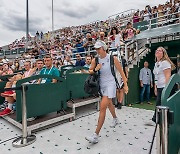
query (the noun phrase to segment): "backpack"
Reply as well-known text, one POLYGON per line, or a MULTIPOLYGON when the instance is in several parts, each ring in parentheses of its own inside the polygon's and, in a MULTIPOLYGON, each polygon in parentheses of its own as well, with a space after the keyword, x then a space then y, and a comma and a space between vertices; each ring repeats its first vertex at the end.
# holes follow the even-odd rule
MULTIPOLYGON (((93 74, 90 74, 85 81, 84 87, 84 91, 88 94, 92 95, 96 95, 98 94, 100 89, 99 84, 99 79, 100 73, 99 71, 93 74)), ((98 61, 98 57, 95 58, 96 65, 97 67, 98 61)))

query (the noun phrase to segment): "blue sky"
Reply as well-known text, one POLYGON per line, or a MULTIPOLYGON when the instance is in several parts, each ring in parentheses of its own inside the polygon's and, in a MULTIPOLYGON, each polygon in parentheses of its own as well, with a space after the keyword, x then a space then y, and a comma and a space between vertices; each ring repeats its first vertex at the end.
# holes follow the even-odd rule
MULTIPOLYGON (((55 29, 59 29, 59 28, 67 26, 85 24, 93 21, 106 19, 109 16, 130 9, 143 9, 148 4, 152 6, 165 3, 168 0, 70 0, 54 0, 54 19, 55 29)), ((15 39, 20 38, 26 34, 25 30, 26 24, 25 25, 26 13, 26 0, 0 0, 0 46, 8 44, 14 41, 15 39)), ((45 32, 51 30, 51 4, 52 0, 29 0, 29 9, 30 31, 33 36, 37 30, 45 32)))

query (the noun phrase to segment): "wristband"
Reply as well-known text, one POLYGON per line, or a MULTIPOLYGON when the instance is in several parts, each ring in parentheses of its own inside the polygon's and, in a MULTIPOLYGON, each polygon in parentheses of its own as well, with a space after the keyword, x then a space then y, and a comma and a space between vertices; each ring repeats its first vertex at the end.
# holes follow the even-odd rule
POLYGON ((93 71, 95 74, 97 72, 94 68, 93 71))

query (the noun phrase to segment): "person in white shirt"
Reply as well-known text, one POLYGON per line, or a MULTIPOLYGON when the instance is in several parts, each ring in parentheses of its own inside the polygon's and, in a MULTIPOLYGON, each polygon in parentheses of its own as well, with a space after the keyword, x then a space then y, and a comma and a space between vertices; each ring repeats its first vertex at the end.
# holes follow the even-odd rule
MULTIPOLYGON (((98 143, 99 135, 101 129, 105 120, 106 113, 106 109, 108 108, 113 118, 113 122, 111 126, 110 127, 114 128, 115 126, 119 124, 118 119, 116 115, 114 106, 112 103, 112 98, 115 98, 116 96, 116 82, 114 77, 112 74, 110 64, 110 54, 107 54, 106 49, 107 51, 107 45, 102 41, 97 41, 95 44, 94 48, 95 48, 98 55, 98 64, 96 65, 95 57, 92 61, 89 71, 90 74, 97 73, 95 72, 100 71, 99 74, 100 74, 99 79, 100 90, 102 97, 100 105, 100 110, 98 122, 95 133, 91 136, 86 137, 85 139, 92 143, 98 143)), ((114 66, 116 67, 120 74, 124 83, 124 87, 123 88, 125 93, 127 94, 128 92, 127 80, 124 73, 121 65, 119 61, 116 57, 113 58, 114 62, 114 66)))
MULTIPOLYGON (((162 47, 158 47, 155 53, 156 62, 154 68, 153 72, 155 77, 155 81, 154 92, 157 97, 156 102, 156 106, 162 105, 161 104, 161 95, 164 87, 165 87, 169 80, 171 76, 171 70, 174 70, 175 68, 175 66, 169 58, 167 53, 165 49, 162 47)), ((151 121, 156 121, 156 115, 155 113, 151 121)))

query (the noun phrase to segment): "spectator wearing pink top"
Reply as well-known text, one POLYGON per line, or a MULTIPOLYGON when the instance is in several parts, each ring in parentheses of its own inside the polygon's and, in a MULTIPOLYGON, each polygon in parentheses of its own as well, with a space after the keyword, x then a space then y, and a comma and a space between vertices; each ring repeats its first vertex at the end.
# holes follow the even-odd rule
POLYGON ((130 22, 128 22, 126 27, 127 39, 132 39, 136 33, 136 29, 132 27, 132 23, 130 22))
MULTIPOLYGON (((136 29, 132 27, 132 26, 131 22, 128 22, 126 27, 125 32, 127 35, 127 39, 124 41, 129 41, 133 38, 136 33, 136 29)), ((134 44, 132 44, 132 47, 128 48, 128 57, 130 57, 130 53, 132 55, 132 59, 134 59, 134 44)))
POLYGON ((33 68, 32 70, 31 67, 31 62, 30 61, 26 61, 24 64, 24 67, 26 71, 24 72, 23 77, 24 78, 30 77, 34 72, 33 68))
POLYGON ((134 14, 133 19, 133 23, 135 23, 139 22, 140 18, 139 15, 139 11, 138 11, 134 14))

